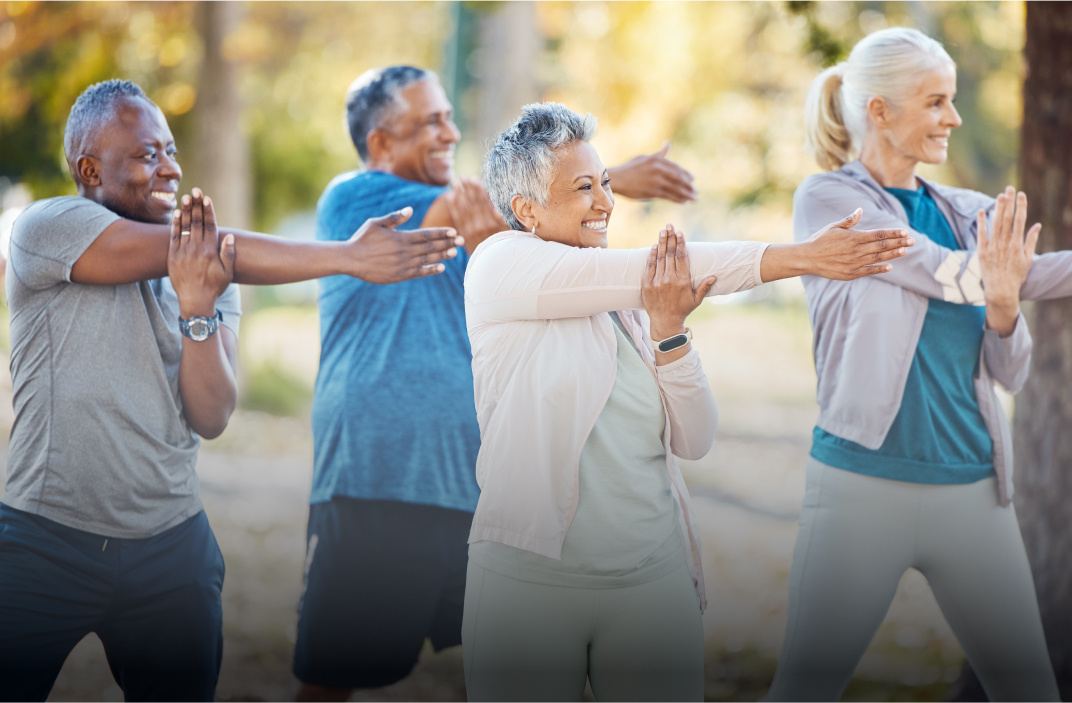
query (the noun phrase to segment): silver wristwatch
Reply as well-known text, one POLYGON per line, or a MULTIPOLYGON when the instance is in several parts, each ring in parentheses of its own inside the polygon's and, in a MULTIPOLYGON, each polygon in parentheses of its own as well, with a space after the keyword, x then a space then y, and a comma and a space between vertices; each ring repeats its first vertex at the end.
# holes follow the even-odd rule
POLYGON ((188 319, 179 318, 179 326, 181 334, 194 341, 204 341, 217 332, 219 324, 222 320, 222 313, 217 308, 216 315, 210 318, 202 316, 194 316, 188 319))

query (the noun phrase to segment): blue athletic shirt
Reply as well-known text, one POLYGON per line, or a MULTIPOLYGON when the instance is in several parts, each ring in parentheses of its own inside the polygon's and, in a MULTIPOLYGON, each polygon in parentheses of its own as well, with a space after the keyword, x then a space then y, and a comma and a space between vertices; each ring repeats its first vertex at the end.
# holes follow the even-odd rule
MULTIPOLYGON (((464 314, 463 281, 468 255, 459 246, 456 258, 446 260, 444 273, 388 285, 368 283, 345 275, 323 278, 320 285, 321 357, 312 406, 314 469, 311 503, 325 502, 337 496, 423 504, 474 512, 479 494, 474 473, 479 444, 471 365, 472 361, 464 314)), ((341 174, 328 185, 318 204, 316 239, 336 241, 349 239, 365 220, 411 206, 414 215, 397 229, 417 229, 433 201, 447 189, 376 172, 359 171, 341 174)))
MULTIPOLYGON (((973 387, 985 321, 985 307, 953 304, 930 298, 922 330, 906 383, 901 406, 881 448, 872 450, 814 427, 811 456, 828 465, 876 477, 926 484, 957 484, 974 482, 993 475, 992 442, 981 415, 973 387)), ((926 235, 937 244, 953 250, 963 249, 930 195, 922 185, 916 190, 886 188, 904 206, 911 228, 926 235)))

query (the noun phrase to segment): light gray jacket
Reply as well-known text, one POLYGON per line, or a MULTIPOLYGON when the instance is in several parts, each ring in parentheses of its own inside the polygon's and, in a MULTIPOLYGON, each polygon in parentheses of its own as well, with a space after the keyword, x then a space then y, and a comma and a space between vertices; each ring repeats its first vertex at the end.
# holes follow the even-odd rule
MULTIPOLYGON (((814 335, 813 348, 818 379, 819 428, 874 450, 881 446, 899 409, 930 298, 961 304, 984 305, 984 300, 976 248, 976 214, 980 208, 992 216, 995 199, 981 193, 924 182, 964 250, 954 251, 937 245, 924 234, 910 229, 903 205, 878 184, 858 160, 838 170, 807 178, 794 195, 794 237, 801 242, 829 223, 842 219, 859 207, 864 211, 858 229, 907 228, 916 241, 904 257, 894 260, 892 272, 847 282, 802 276, 814 335)), ((996 381, 1011 393, 1019 390, 1027 379, 1032 345, 1030 333, 1021 315, 1012 334, 1003 340, 994 330, 985 329, 975 387, 980 410, 993 442, 993 456, 1002 506, 1013 498, 1011 431, 992 384, 996 381)), ((1072 250, 1036 256, 1020 294, 1024 301, 1072 296, 1072 250)))

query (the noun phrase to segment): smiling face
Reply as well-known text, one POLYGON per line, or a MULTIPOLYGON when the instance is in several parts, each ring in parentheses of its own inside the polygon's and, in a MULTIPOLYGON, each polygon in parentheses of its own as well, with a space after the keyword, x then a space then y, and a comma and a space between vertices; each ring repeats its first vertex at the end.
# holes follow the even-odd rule
POLYGON ((141 98, 121 98, 117 104, 115 118, 103 128, 79 159, 78 171, 83 182, 79 184, 83 194, 123 217, 142 222, 168 224, 176 204, 176 195, 182 172, 175 158, 176 150, 173 137, 162 113, 155 105, 141 98))
POLYGON ((607 226, 615 203, 607 171, 590 143, 579 141, 560 148, 555 166, 555 174, 550 186, 547 207, 531 202, 531 213, 536 225, 536 235, 542 239, 579 247, 607 247, 607 226))
POLYGON ((453 120, 453 109, 442 87, 435 80, 420 80, 403 88, 398 95, 407 107, 402 113, 387 117, 378 129, 386 133, 384 163, 382 168, 397 176, 408 180, 435 185, 448 185, 453 177, 454 148, 461 135, 453 120))
POLYGON ((911 96, 892 107, 885 128, 880 131, 880 138, 885 140, 893 152, 903 159, 918 163, 937 164, 944 163, 948 155, 948 140, 951 132, 963 122, 953 104, 956 93, 956 70, 952 64, 944 63, 920 75, 917 89, 911 96))

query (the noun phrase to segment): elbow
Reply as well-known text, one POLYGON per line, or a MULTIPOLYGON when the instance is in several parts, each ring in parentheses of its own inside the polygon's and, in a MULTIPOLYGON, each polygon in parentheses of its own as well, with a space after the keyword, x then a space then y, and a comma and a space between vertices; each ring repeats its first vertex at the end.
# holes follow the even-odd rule
POLYGON ((209 419, 204 419, 199 422, 189 422, 191 428, 199 436, 204 439, 209 440, 219 437, 227 427, 231 412, 225 414, 221 414, 217 417, 209 419))
POLYGON ((708 416, 701 426, 692 428, 690 432, 680 431, 672 438, 671 449, 674 455, 686 460, 699 460, 706 456, 713 447, 718 421, 718 415, 717 408, 712 404, 708 416))
POLYGON ((230 398, 216 404, 210 409, 206 409, 196 413, 186 412, 188 426, 201 438, 210 440, 219 437, 225 430, 236 406, 236 398, 233 394, 230 398))

